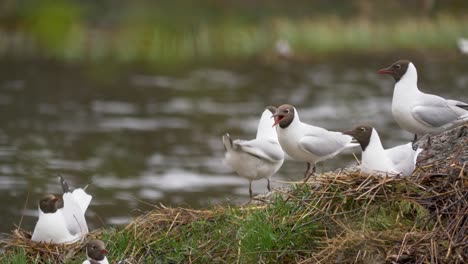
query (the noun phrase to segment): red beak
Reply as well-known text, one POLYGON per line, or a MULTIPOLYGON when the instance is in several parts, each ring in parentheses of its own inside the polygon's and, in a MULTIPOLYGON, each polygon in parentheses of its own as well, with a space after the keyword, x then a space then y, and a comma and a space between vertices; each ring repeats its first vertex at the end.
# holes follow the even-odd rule
POLYGON ((382 74, 394 74, 394 72, 392 68, 390 67, 382 69, 381 69, 377 71, 377 73, 382 74))
POLYGON ((110 254, 109 253, 106 249, 102 249, 101 252, 106 255, 110 254))
POLYGON ((342 133, 348 135, 353 136, 354 133, 353 130, 345 130, 347 131, 343 131, 342 133))
POLYGON ((273 125, 271 126, 274 127, 280 122, 280 119, 275 118, 275 121, 273 125))
POLYGON ((273 127, 274 127, 281 121, 283 117, 279 118, 279 113, 276 113, 271 116, 274 118, 274 122, 272 126, 273 127))

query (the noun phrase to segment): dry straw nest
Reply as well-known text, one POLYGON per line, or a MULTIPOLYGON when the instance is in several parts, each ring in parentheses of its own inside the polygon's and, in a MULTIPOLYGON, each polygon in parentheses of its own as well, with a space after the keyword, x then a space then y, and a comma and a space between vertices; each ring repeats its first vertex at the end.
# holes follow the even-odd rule
POLYGON ((31 261, 33 263, 66 263, 77 254, 85 256, 85 247, 87 241, 100 237, 100 231, 95 231, 88 234, 87 237, 80 240, 74 243, 66 244, 52 244, 35 242, 31 241, 31 233, 21 228, 16 228, 12 233, 9 239, 2 241, 3 246, 7 255, 9 250, 20 248, 24 250, 25 254, 28 258, 27 264, 31 261))

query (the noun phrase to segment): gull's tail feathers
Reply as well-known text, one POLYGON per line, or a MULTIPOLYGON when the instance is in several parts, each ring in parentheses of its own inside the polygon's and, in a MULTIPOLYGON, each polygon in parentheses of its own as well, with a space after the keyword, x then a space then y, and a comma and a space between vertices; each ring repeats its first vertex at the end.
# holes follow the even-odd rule
POLYGON ((70 189, 68 184, 65 180, 61 175, 59 175, 59 179, 62 187, 63 193, 71 192, 70 191, 70 189))
POLYGON ((222 136, 222 138, 223 144, 226 151, 231 151, 233 148, 233 142, 229 134, 230 133, 227 133, 222 136))

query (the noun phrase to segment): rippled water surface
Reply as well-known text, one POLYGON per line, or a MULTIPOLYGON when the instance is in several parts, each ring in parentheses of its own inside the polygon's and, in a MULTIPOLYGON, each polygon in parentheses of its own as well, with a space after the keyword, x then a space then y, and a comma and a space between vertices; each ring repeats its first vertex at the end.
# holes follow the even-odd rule
MULTIPOLYGON (((244 203, 248 198, 248 184, 223 164, 222 134, 227 131, 235 138, 249 139, 254 137, 258 118, 265 106, 291 103, 297 107, 302 121, 335 130, 344 130, 360 123, 370 123, 378 129, 386 146, 407 142, 413 137, 397 127, 390 114, 393 79, 376 74, 376 70, 387 66, 398 58, 377 59, 370 57, 344 61, 338 60, 313 63, 242 63, 226 66, 198 66, 178 71, 163 71, 139 67, 107 65, 91 66, 80 66, 38 61, 0 62, 0 228, 0 232, 8 233, 16 223, 31 231, 36 220, 38 199, 47 192, 60 193, 57 175, 63 175, 73 187, 90 184, 88 188, 93 197, 87 216, 91 228, 127 223, 130 218, 160 203, 170 206, 206 207, 218 203, 244 203)), ((468 57, 459 57, 442 60, 419 59, 420 89, 460 100, 468 101, 468 57)), ((274 179, 273 187, 301 179, 306 164, 287 160, 274 179)), ((325 162, 325 171, 355 163, 353 155, 347 154, 325 162)), ((266 181, 254 182, 254 193, 266 193, 266 181)))

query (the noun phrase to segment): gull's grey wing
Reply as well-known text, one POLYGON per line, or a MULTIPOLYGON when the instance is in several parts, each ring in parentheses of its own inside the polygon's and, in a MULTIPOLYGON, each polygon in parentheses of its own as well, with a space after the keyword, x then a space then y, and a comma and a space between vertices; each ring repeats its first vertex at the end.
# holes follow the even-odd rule
POLYGON ((236 140, 233 142, 237 149, 260 159, 263 159, 272 162, 277 162, 284 159, 284 153, 280 145, 276 141, 267 139, 255 139, 250 141, 236 140))
POLYGON ((300 139, 299 144, 301 148, 315 156, 322 157, 334 154, 344 149, 347 144, 351 142, 351 137, 337 132, 331 132, 327 131, 327 133, 323 133, 323 135, 307 135, 300 139))
POLYGON ((446 125, 459 119, 464 111, 463 109, 456 106, 457 101, 451 100, 447 100, 441 97, 435 95, 425 94, 412 109, 411 113, 415 119, 430 127, 438 127, 446 125))
POLYGON ((451 99, 447 100, 447 101, 449 105, 453 105, 457 107, 461 108, 466 111, 467 111, 466 114, 468 114, 468 105, 467 103, 455 100, 450 100, 451 99))
POLYGON ((412 108, 412 113, 414 118, 422 123, 431 127, 438 127, 443 126, 457 120, 459 117, 450 107, 446 106, 417 106, 412 108))
POLYGON ((412 147, 412 143, 408 143, 406 144, 397 146, 385 150, 386 154, 395 164, 398 163, 402 162, 403 160, 407 159, 412 156, 414 151, 412 147))
POLYGON ((393 162, 395 170, 402 173, 404 176, 411 175, 415 168, 416 162, 418 155, 424 150, 420 148, 414 150, 411 142, 406 144, 397 146, 389 149, 385 150, 386 154, 390 159, 393 162))

